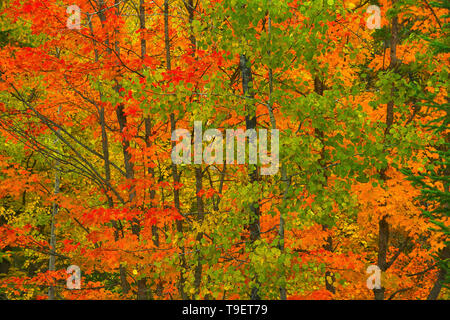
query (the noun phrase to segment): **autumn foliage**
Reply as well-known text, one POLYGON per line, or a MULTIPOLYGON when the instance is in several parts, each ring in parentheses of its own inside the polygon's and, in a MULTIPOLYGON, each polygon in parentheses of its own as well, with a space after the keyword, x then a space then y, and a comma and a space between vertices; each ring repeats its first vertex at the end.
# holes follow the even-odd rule
POLYGON ((67 27, 69 1, 7 0, 1 2, 0 31, 0 297, 6 299, 448 299, 448 239, 450 190, 448 164, 438 156, 448 151, 449 139, 448 72, 448 9, 443 2, 396 0, 389 1, 335 0, 322 1, 282 0, 76 0, 81 12, 80 29, 67 27), (261 164, 173 164, 171 133, 179 127, 192 131, 195 121, 201 121, 204 129, 280 129, 280 167, 276 175, 260 175, 261 164), (406 177, 432 171, 425 179, 441 197, 421 198, 421 187, 406 177), (81 267, 81 289, 68 290, 66 268, 72 264, 81 267), (366 268, 376 264, 381 270, 381 288, 368 289, 366 268), (380 7, 381 29, 367 28, 369 4, 380 7), (427 209, 440 205, 439 218, 424 214, 427 209), (432 44, 439 40, 444 48, 436 51, 432 44))

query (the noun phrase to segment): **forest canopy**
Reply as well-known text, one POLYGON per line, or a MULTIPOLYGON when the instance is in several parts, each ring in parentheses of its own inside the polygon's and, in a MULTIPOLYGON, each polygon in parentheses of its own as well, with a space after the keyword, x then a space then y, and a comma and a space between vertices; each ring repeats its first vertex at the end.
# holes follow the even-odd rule
POLYGON ((448 83, 449 61, 449 1, 442 0, 91 0, 1 0, 0 9, 0 299, 23 300, 47 299, 214 300, 336 300, 449 299, 450 152, 448 83))

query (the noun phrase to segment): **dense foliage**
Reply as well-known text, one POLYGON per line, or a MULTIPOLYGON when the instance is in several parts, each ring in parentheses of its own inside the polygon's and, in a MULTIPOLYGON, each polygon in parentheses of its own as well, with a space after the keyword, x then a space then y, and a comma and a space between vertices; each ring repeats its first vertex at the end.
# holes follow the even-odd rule
POLYGON ((7 299, 442 299, 448 299, 450 166, 449 105, 448 97, 449 19, 447 1, 380 0, 311 0, 77 0, 81 19, 80 28, 68 28, 67 21, 73 15, 66 0, 2 0, 0 22, 0 297, 7 299), (273 175, 260 174, 265 164, 194 163, 178 165, 171 160, 173 130, 193 130, 196 121, 201 121, 203 132, 209 129, 279 129, 279 171, 273 175), (81 268, 81 284, 78 290, 68 289, 66 268, 72 264, 81 268), (381 271, 381 287, 367 288, 368 266, 376 264, 381 271), (370 28, 373 14, 366 9, 372 4, 380 8, 380 28, 370 28))

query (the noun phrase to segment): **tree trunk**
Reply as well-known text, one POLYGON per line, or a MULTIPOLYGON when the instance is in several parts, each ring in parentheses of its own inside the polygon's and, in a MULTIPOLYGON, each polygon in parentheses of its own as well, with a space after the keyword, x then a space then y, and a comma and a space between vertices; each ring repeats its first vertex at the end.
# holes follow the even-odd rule
MULTIPOLYGON (((242 82, 243 94, 253 99, 254 94, 249 91, 252 80, 252 74, 250 62, 244 54, 240 54, 240 67, 242 75, 242 82)), ((258 203, 252 203, 250 206, 250 221, 249 225, 250 241, 252 243, 260 238, 260 209, 258 203)), ((247 114, 245 118, 246 125, 246 129, 256 129, 256 114, 253 106, 250 106, 251 110, 246 110, 247 114)), ((252 300, 260 300, 259 290, 260 284, 257 275, 255 275, 256 286, 252 287, 250 295, 252 300)), ((249 176, 250 184, 258 180, 257 166, 256 168, 250 169, 249 176)))
MULTIPOLYGON (((55 254, 56 250, 56 246, 55 223, 55 218, 58 212, 59 208, 58 204, 54 201, 53 204, 51 219, 50 242, 49 271, 55 271, 56 258, 55 254)), ((60 174, 59 161, 56 161, 55 166, 54 194, 56 195, 59 194, 60 188, 60 174)), ((53 285, 50 285, 48 292, 48 300, 55 300, 55 289, 53 285)), ((54 142, 55 148, 57 150, 57 145, 58 139, 56 138, 54 142)), ((59 107, 58 114, 61 108, 59 107)))
MULTIPOLYGON (((447 270, 444 265, 443 267, 441 264, 436 281, 427 298, 427 300, 435 300, 437 299, 444 284, 447 276, 447 270)), ((450 257, 450 246, 447 246, 439 252, 439 259, 442 261, 447 261, 450 257)))
MULTIPOLYGON (((271 67, 269 67, 269 89, 268 110, 272 128, 273 130, 277 129, 276 121, 274 115, 272 106, 273 104, 272 98, 273 86, 273 71, 271 67)), ((278 234, 279 240, 278 247, 281 252, 284 252, 285 230, 285 221, 283 215, 283 210, 280 210, 279 227, 278 234)), ((289 179, 287 178, 286 167, 281 163, 281 177, 285 187, 283 197, 282 205, 284 208, 286 200, 290 185, 289 179)), ((280 286, 280 300, 287 300, 287 292, 285 286, 280 286)), ((271 49, 271 18, 269 13, 268 16, 268 37, 269 41, 268 45, 271 49)), ((270 57, 271 51, 269 48, 268 54, 270 57)), ((271 4, 271 0, 269 0, 269 5, 271 4)), ((284 276, 284 272, 282 272, 282 276, 284 276)))
MULTIPOLYGON (((387 221, 387 215, 384 215, 379 222, 378 264, 378 266, 384 273, 388 268, 387 255, 389 243, 389 224, 387 221)), ((390 57, 389 69, 395 69, 399 63, 396 55, 396 49, 398 42, 398 20, 397 16, 392 17, 391 30, 390 57)), ((384 135, 386 137, 389 133, 390 129, 394 122, 394 101, 392 100, 387 103, 386 114, 386 127, 384 135)), ((383 286, 377 290, 377 288, 373 289, 375 300, 384 300, 385 289, 383 286)), ((387 168, 379 171, 380 176, 385 182, 388 178, 386 174, 387 168)), ((394 85, 391 90, 393 95, 395 90, 395 89, 394 85)))

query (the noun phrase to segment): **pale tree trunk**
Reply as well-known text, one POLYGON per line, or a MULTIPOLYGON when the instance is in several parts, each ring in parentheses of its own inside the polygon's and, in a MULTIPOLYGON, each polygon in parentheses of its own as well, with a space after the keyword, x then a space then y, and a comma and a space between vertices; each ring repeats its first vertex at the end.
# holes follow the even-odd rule
MULTIPOLYGON (((55 201, 53 204, 51 220, 50 243, 51 251, 49 259, 49 271, 55 271, 55 257, 56 246, 55 223, 55 217, 58 212, 59 208, 58 204, 55 201)), ((55 166, 56 172, 55 171, 54 193, 55 195, 59 193, 60 183, 59 161, 58 160, 55 166)), ((48 300, 55 300, 55 289, 53 285, 49 285, 48 300)))
MULTIPOLYGON (((57 214, 59 210, 59 206, 56 201, 53 202, 51 218, 50 243, 49 271, 55 271, 56 267, 56 258, 55 254, 56 250, 56 244, 55 223, 55 219, 57 214)), ((60 190, 60 164, 57 159, 55 165, 54 190, 55 195, 59 194, 60 190)), ((48 292, 48 300, 55 300, 55 289, 53 285, 50 285, 48 292)), ((58 146, 58 139, 56 138, 54 143, 56 150, 58 146)), ((60 106, 58 112, 58 114, 60 110, 60 106)))

